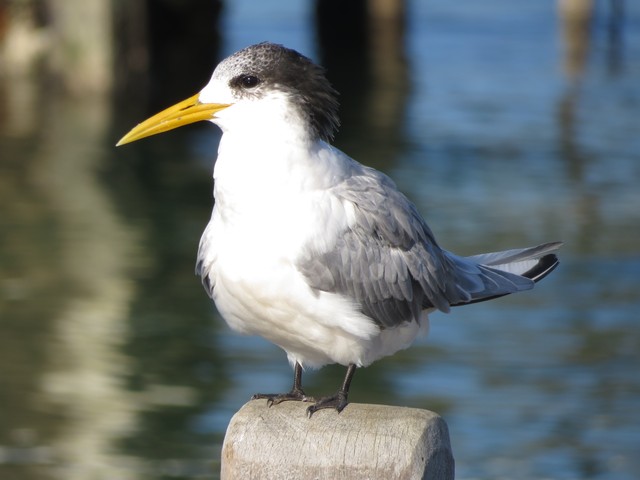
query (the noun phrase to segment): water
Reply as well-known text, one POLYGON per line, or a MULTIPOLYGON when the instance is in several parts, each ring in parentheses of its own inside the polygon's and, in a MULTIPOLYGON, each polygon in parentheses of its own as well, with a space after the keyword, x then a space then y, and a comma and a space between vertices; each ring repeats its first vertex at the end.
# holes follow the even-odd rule
MULTIPOLYGON (((340 74, 343 127, 335 142, 353 156, 386 171, 418 205, 443 245, 456 252, 470 253, 563 239, 562 265, 533 292, 432 316, 432 333, 410 349, 356 373, 351 401, 427 407, 442 414, 449 424, 458 478, 630 479, 639 477, 640 337, 640 189, 640 10, 628 1, 620 47, 609 43, 606 5, 598 5, 587 59, 582 69, 568 66, 554 5, 541 2, 433 2, 412 2, 405 40, 406 61, 361 76, 340 74)), ((116 150, 111 145, 140 119, 140 106, 121 111, 110 100, 49 96, 38 82, 3 83, 3 117, 0 133, 0 478, 77 479, 215 478, 220 445, 230 416, 256 391, 287 390, 292 376, 283 352, 259 339, 234 335, 222 323, 193 274, 195 249, 211 208, 210 168, 218 136, 213 126, 194 126, 116 150)), ((223 55, 263 39, 284 43, 318 58, 321 54, 310 29, 311 5, 285 0, 257 6, 245 0, 228 6, 222 30, 223 55)), ((304 377, 310 394, 334 391, 343 376, 341 368, 328 367, 304 377)))

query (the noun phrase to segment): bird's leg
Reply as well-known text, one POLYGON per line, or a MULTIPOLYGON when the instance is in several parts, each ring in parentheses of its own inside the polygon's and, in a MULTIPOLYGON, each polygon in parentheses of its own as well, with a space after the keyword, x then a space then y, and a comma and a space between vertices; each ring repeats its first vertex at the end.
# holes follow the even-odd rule
POLYGON ((336 394, 321 398, 314 404, 307 408, 308 417, 310 417, 317 411, 321 409, 332 408, 340 412, 345 408, 348 403, 348 395, 351 382, 356 369, 355 364, 349 364, 342 386, 336 393, 336 394))
POLYGON ((314 402, 315 399, 306 395, 302 388, 302 367, 297 361, 294 368, 294 376, 292 388, 290 392, 279 394, 254 394, 251 399, 267 399, 267 405, 270 406, 278 404, 284 401, 297 401, 314 402))

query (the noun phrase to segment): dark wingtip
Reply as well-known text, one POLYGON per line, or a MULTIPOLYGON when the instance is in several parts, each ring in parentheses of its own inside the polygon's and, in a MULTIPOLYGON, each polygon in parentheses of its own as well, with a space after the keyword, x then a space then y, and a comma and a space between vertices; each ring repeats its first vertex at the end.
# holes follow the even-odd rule
POLYGON ((544 278, 554 270, 559 264, 559 260, 556 254, 548 254, 540 258, 540 259, 535 266, 521 275, 532 280, 536 283, 544 278))
MULTIPOLYGON (((540 258, 537 264, 529 270, 520 275, 532 280, 536 283, 544 278, 552 272, 560 264, 558 257, 554 254, 547 254, 540 258)), ((452 307, 482 302, 502 297, 509 294, 502 294, 473 300, 469 302, 462 303, 451 305, 452 307)))

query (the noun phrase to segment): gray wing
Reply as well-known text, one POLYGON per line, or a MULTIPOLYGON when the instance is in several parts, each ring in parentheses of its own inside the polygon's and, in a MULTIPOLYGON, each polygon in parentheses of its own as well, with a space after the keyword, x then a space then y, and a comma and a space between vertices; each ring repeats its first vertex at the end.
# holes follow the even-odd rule
POLYGON ((205 261, 207 255, 205 254, 211 249, 211 245, 209 244, 210 238, 208 234, 208 230, 213 227, 210 221, 206 227, 200 239, 195 270, 195 274, 201 277, 202 284, 208 296, 213 299, 213 294, 215 286, 211 273, 211 262, 207 263, 205 261))
POLYGON ((558 262, 557 258, 554 253, 562 246, 562 242, 551 242, 532 247, 508 250, 496 252, 479 254, 467 258, 468 260, 506 272, 514 273, 518 275, 526 276, 536 282, 548 274, 557 266, 558 262))
POLYGON ((378 171, 364 167, 362 171, 348 178, 334 188, 334 194, 355 206, 356 224, 345 230, 331 250, 321 252, 306 250, 299 259, 297 266, 313 289, 347 295, 360 304, 363 312, 383 327, 390 327, 409 321, 418 320, 421 310, 432 308, 447 312, 451 306, 470 302, 482 296, 500 295, 533 287, 533 281, 513 274, 500 272, 442 250, 438 245, 431 231, 419 214, 416 208, 396 187, 392 180, 378 171))

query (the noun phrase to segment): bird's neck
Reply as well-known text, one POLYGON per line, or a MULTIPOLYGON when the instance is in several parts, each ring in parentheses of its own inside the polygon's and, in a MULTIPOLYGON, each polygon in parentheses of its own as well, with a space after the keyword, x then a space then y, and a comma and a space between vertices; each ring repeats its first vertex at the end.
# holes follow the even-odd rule
POLYGON ((230 174, 239 174, 245 177, 273 172, 279 174, 294 170, 299 166, 305 168, 304 164, 312 158, 319 142, 305 134, 305 132, 273 128, 247 129, 243 132, 224 132, 220 142, 216 164, 216 178, 230 174))
POLYGON ((307 188, 307 183, 313 176, 314 162, 320 142, 290 135, 280 135, 272 130, 270 135, 264 132, 237 134, 225 132, 221 139, 214 171, 214 196, 219 208, 233 208, 238 210, 245 207, 254 211, 258 207, 271 203, 276 204, 278 200, 286 198, 286 193, 302 191, 307 188))

